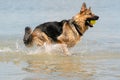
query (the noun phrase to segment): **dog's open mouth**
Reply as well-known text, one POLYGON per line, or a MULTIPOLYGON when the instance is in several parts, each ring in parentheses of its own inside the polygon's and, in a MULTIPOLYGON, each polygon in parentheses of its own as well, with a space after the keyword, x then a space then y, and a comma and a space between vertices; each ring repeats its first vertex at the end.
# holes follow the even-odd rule
POLYGON ((96 22, 97 19, 98 21, 99 17, 97 16, 92 17, 94 18, 87 18, 85 25, 92 27, 93 27, 93 26, 96 22))

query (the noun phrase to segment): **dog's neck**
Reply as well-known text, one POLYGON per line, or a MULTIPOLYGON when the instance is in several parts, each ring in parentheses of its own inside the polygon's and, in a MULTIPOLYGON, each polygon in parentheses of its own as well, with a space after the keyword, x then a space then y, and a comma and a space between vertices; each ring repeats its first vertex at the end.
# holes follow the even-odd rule
POLYGON ((75 21, 75 23, 79 26, 80 30, 80 31, 83 35, 85 32, 88 28, 88 27, 89 26, 85 25, 86 21, 86 18, 83 16, 79 14, 78 14, 74 16, 73 16, 71 20, 74 21, 75 21))
MULTIPOLYGON (((87 26, 82 25, 78 25, 78 24, 74 19, 70 19, 69 22, 72 26, 73 25, 81 37, 82 35, 83 37, 84 32, 88 29, 87 26), (86 29, 85 30, 83 29, 85 26, 86 29)), ((82 21, 81 24, 84 24, 82 21)))
POLYGON ((79 25, 75 23, 77 22, 73 21, 70 23, 73 24, 75 28, 81 37, 82 35, 83 37, 83 34, 80 29, 79 25))

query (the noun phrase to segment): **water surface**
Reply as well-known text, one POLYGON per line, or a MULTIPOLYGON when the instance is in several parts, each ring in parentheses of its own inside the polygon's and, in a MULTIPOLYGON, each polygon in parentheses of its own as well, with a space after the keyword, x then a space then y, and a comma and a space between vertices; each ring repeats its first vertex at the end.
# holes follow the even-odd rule
POLYGON ((27 0, 23 1, 13 0, 0 0, 0 55, 0 80, 120 80, 120 67, 119 69, 120 63, 120 36, 119 38, 120 32, 120 20, 119 15, 120 13, 119 8, 120 10, 119 0, 109 1, 110 0, 93 1, 89 0, 85 0, 83 1, 87 3, 88 7, 91 6, 94 13, 100 16, 100 18, 97 22, 94 27, 89 29, 84 35, 82 39, 74 48, 70 49, 70 52, 73 54, 70 56, 66 56, 62 55, 61 51, 62 50, 57 47, 57 49, 55 45, 48 47, 46 51, 42 48, 35 47, 31 48, 26 48, 23 43, 24 28, 27 26, 31 26, 32 30, 33 29, 38 25, 44 22, 51 21, 60 21, 64 19, 69 19, 80 11, 81 6, 83 2, 82 0, 74 0, 76 1, 70 0, 51 0, 53 1, 46 0, 33 0, 35 1, 27 0))

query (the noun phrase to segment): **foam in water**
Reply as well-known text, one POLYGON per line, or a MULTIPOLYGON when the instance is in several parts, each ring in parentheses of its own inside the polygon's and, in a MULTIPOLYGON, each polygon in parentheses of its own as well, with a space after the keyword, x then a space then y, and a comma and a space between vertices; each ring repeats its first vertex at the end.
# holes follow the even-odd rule
MULTIPOLYGON (((8 53, 23 54, 29 55, 40 54, 59 54, 59 55, 63 54, 63 51, 60 44, 54 44, 50 45, 44 44, 44 46, 42 47, 35 46, 31 47, 26 47, 21 39, 19 39, 15 41, 14 40, 9 42, 10 43, 2 44, 1 43, 0 52, 1 53, 8 53)), ((116 49, 116 53, 119 52, 119 44, 115 43, 117 44, 114 43, 114 44, 111 43, 113 47, 111 50, 108 50, 109 46, 108 47, 108 43, 104 44, 103 43, 89 40, 82 39, 78 44, 70 49, 69 52, 74 55, 78 55, 91 54, 91 53, 93 54, 97 54, 103 52, 101 53, 109 52, 107 53, 114 52, 115 52, 116 49), (115 45, 115 50, 114 48, 115 45), (98 46, 99 44, 99 48, 98 46)))
POLYGON ((62 49, 60 44, 55 44, 49 45, 45 44, 41 47, 37 46, 27 47, 25 47, 23 43, 21 46, 21 42, 18 41, 16 42, 15 51, 24 53, 28 55, 37 54, 41 54, 45 53, 48 54, 52 54, 56 53, 59 54, 63 53, 62 49))
POLYGON ((29 55, 36 54, 44 54, 42 53, 51 54, 57 54, 55 53, 59 54, 63 54, 63 51, 60 44, 55 44, 49 45, 45 44, 41 47, 38 46, 26 47, 21 40, 16 40, 18 41, 9 42, 12 44, 10 44, 6 47, 7 46, 0 47, 0 53, 14 53, 25 54, 29 55))
POLYGON ((12 52, 12 51, 9 47, 5 47, 5 48, 0 49, 0 52, 12 52))
MULTIPOLYGON (((45 53, 46 54, 63 54, 63 51, 61 47, 61 44, 54 44, 50 45, 44 44, 44 46, 40 47, 36 46, 30 47, 26 47, 21 40, 15 40, 17 41, 13 41, 12 44, 11 44, 6 47, 7 46, 0 48, 0 52, 3 53, 12 53, 27 54, 28 55, 41 54, 45 53)), ((70 50, 69 51, 70 53, 75 52, 73 53, 74 55, 77 51, 77 53, 80 52, 82 53, 83 52, 87 50, 86 48, 87 44, 87 42, 84 46, 81 40, 81 44, 77 44, 82 46, 80 47, 78 46, 74 47, 70 50), (83 49, 84 48, 86 49, 83 49)))

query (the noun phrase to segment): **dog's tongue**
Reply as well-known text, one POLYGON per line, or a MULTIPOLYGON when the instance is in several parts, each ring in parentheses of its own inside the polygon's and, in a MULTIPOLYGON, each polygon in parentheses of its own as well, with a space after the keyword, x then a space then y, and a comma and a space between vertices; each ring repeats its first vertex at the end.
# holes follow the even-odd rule
POLYGON ((96 24, 96 20, 90 20, 90 24, 92 25, 96 24))

